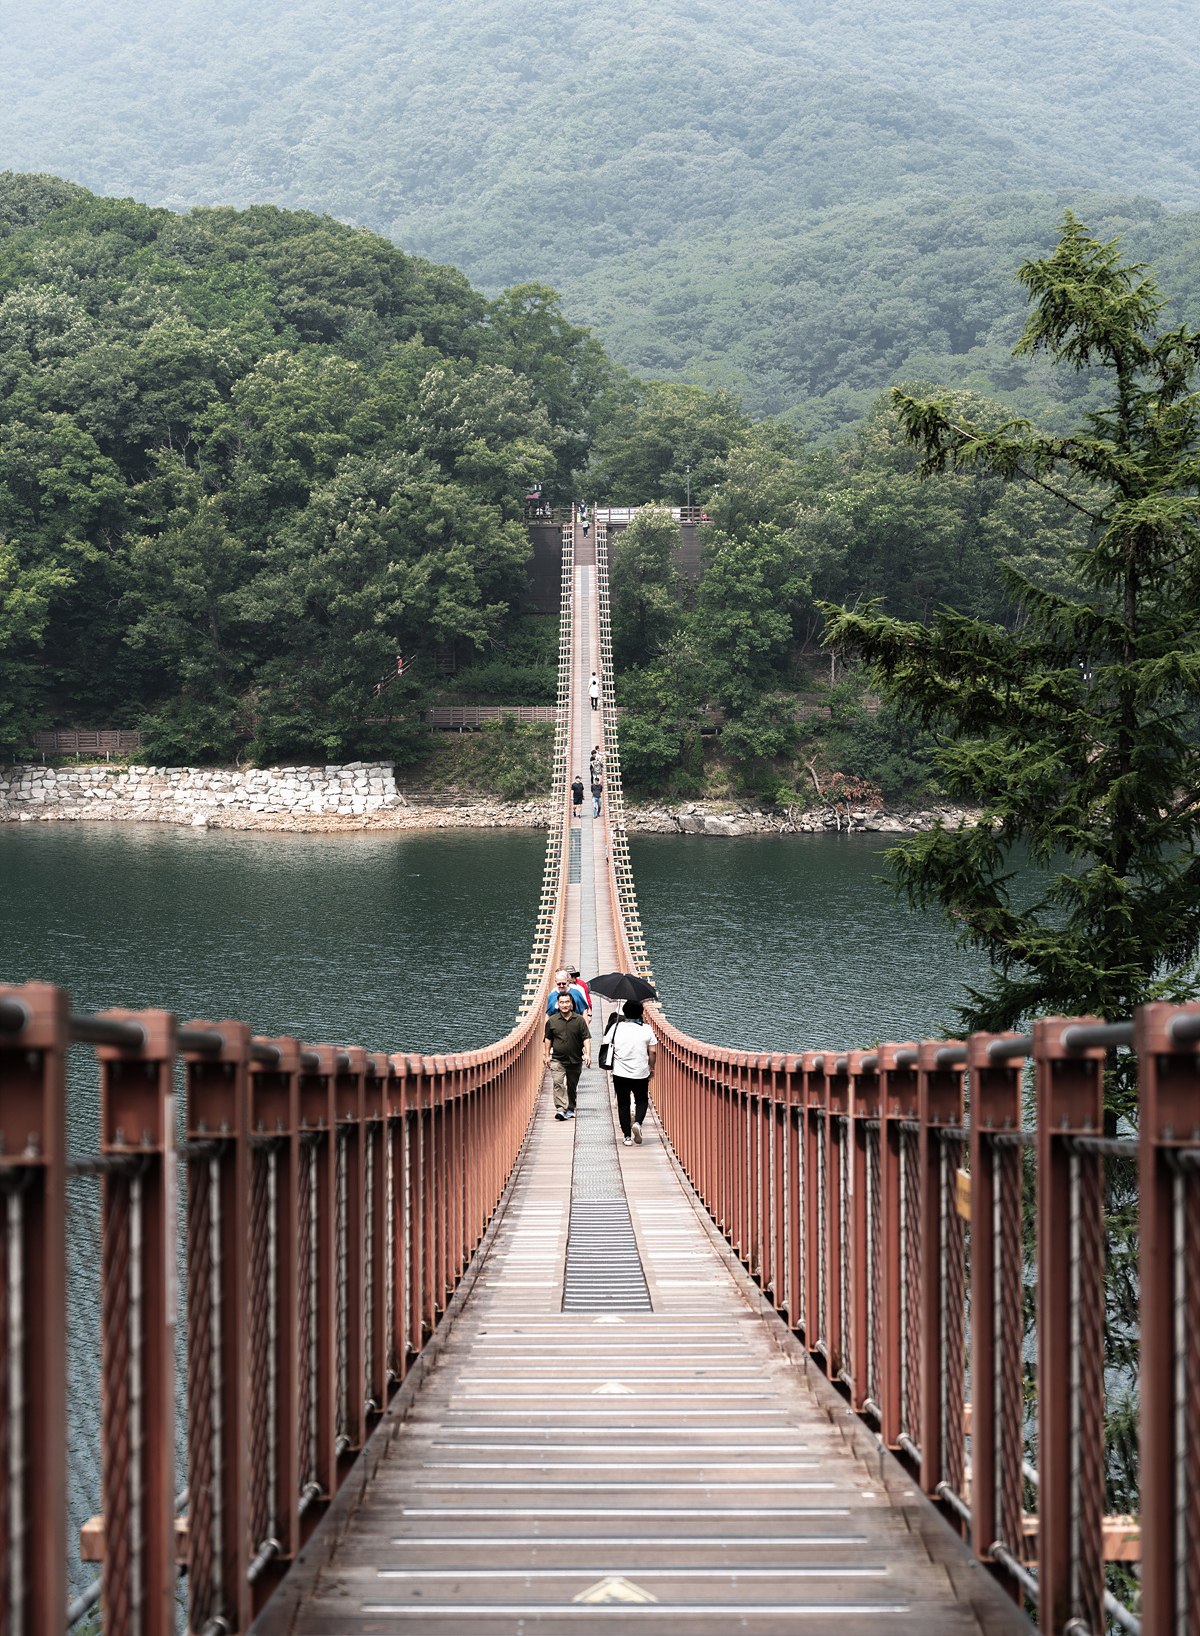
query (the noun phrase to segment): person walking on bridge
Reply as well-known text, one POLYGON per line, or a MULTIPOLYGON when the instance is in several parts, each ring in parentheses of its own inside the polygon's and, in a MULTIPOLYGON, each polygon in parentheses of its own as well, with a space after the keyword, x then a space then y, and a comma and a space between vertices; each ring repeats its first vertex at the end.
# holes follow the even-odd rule
POLYGON ((569 989, 559 989, 556 1013, 547 1018, 544 1034, 543 1064, 551 1069, 556 1121, 575 1119, 578 1081, 583 1067, 590 1066, 590 1032, 585 1016, 574 1011, 574 1000, 569 989))
POLYGON ((624 1145, 641 1144, 643 1139, 643 1124, 647 1116, 650 1082, 654 1074, 657 1045, 656 1035, 644 1019, 644 1008, 640 1001, 626 1000, 622 1015, 613 1026, 613 1084, 624 1145), (631 1121, 631 1099, 633 1103, 633 1117, 631 1121))
POLYGON ((592 710, 597 712, 600 696, 600 683, 596 672, 594 670, 591 674, 588 691, 592 710))
POLYGON ((569 976, 571 984, 581 990, 585 997, 586 1002, 585 1011, 590 1025, 593 1007, 590 989, 587 983, 582 977, 578 968, 569 966, 566 970, 569 976))
POLYGON ((572 818, 581 817, 582 807, 584 796, 584 785, 580 775, 577 771, 571 786, 572 806, 572 818))
POLYGON ((578 973, 564 967, 556 973, 556 984, 549 994, 546 1007, 546 1016, 553 1016, 557 1010, 559 998, 564 991, 568 992, 572 999, 575 1013, 582 1013, 590 1024, 592 1009, 590 992, 585 984, 579 979, 578 973))
POLYGON ((591 793, 593 801, 593 817, 597 819, 600 815, 603 790, 602 775, 599 767, 593 763, 591 774, 591 793))

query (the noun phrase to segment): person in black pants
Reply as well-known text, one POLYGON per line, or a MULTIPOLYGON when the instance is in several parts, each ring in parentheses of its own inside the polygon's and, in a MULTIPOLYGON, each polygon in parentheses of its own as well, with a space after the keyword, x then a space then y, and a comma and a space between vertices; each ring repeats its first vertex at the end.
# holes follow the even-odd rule
POLYGON ((657 1041, 653 1031, 644 1020, 644 1009, 639 1001, 625 1001, 622 1017, 613 1024, 613 1082, 624 1145, 641 1144, 643 1137, 642 1127, 647 1115, 650 1083, 654 1075, 657 1041))

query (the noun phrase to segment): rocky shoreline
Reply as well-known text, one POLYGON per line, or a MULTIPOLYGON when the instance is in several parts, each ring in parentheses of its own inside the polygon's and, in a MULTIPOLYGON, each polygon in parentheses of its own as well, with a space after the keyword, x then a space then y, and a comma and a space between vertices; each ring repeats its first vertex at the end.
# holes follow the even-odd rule
POLYGON ((915 809, 904 807, 878 810, 863 808, 770 809, 716 802, 710 803, 685 803, 677 807, 654 804, 626 805, 627 830, 632 833, 677 833, 731 836, 759 833, 766 834, 845 832, 865 832, 904 835, 928 831, 938 823, 954 829, 961 823, 972 827, 979 819, 978 812, 958 807, 915 809))
MULTIPOLYGON (((398 790, 392 762, 356 763, 318 767, 294 766, 248 770, 174 769, 101 764, 60 767, 20 765, 0 770, 0 822, 155 822, 206 828, 290 833, 493 828, 549 828, 555 805, 545 797, 517 803, 467 792, 420 796, 398 790)), ((976 822, 978 814, 956 807, 915 810, 764 809, 745 802, 687 802, 674 806, 651 802, 625 804, 629 833, 688 834, 728 837, 750 834, 860 832, 906 835, 928 830, 938 821, 952 827, 976 822)))

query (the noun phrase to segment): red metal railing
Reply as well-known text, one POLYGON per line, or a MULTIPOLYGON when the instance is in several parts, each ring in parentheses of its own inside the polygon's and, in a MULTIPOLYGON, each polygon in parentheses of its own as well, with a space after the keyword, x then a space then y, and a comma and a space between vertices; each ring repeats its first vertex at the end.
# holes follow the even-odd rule
POLYGON ((1200 1593, 1200 1005, 1143 1007, 1133 1024, 1107 1026, 1096 1019, 1041 1019, 1031 1037, 974 1035, 964 1043, 928 1041, 861 1051, 763 1055, 723 1050, 688 1038, 654 1009, 648 1014, 661 1040, 654 1099, 666 1136, 717 1226, 826 1373, 1015 1596, 1035 1602, 1043 1631, 1100 1634, 1109 1621, 1136 1631, 1140 1621, 1105 1588, 1105 1561, 1138 1555, 1138 1527, 1105 1515, 1105 1163, 1120 1158, 1140 1165, 1140 1364, 1141 1626, 1147 1636, 1190 1630, 1200 1593), (1137 1052, 1141 1109, 1136 1138, 1104 1138, 1103 1087, 1106 1053, 1121 1046, 1137 1052), (1030 1379, 1025 1302, 1036 1293, 1036 1409, 1026 1408, 1030 1379), (1024 1058, 1033 1058, 1033 1127, 1022 1126, 1024 1058), (1036 1219, 1023 1223, 1023 1194, 1035 1189, 1036 1219))
POLYGON ((72 1017, 65 991, 40 983, 0 988, 0 1199, 5 1215, 0 1264, 0 1634, 30 1636, 61 1630, 102 1597, 105 1636, 175 1636, 177 1573, 186 1571, 187 1629, 199 1636, 242 1633, 278 1586, 442 1315, 503 1194, 541 1087, 544 1004, 551 973, 561 960, 565 910, 573 560, 569 528, 564 531, 558 708, 552 796, 560 816, 550 827, 532 952, 514 1029, 494 1046, 455 1055, 390 1054, 256 1037, 244 1021, 178 1023, 163 1010, 72 1017), (103 1563, 101 1577, 67 1609, 66 1180, 76 1174, 98 1174, 101 1188, 101 1513, 82 1529, 83 1558, 103 1563), (99 1063, 101 1152, 82 1159, 65 1154, 65 1058, 69 1043, 94 1043, 99 1063), (181 1259, 186 1283, 187 1348, 185 1383, 187 1490, 176 1493, 176 1337, 181 1259))
POLYGON ((101 1560, 105 1636, 164 1636, 175 1631, 177 1563, 187 1568, 188 1629, 195 1632, 243 1632, 283 1577, 442 1314, 497 1204, 520 1148, 542 1079, 540 1006, 496 1046, 451 1056, 389 1055, 255 1038, 241 1021, 197 1022, 181 1029, 161 1010, 72 1019, 63 990, 35 983, 0 991, 0 1191, 6 1218, 0 1289, 0 1626, 7 1636, 36 1636, 63 1628, 66 1594, 65 1179, 71 1172, 101 1175, 101 1516, 86 1531, 89 1557, 101 1560), (99 1058, 101 1153, 69 1162, 64 1147, 64 1056, 71 1039, 92 1040, 99 1058), (178 1184, 185 1193, 187 1518, 176 1521, 175 1326, 179 1300, 178 1184), (176 1141, 176 1063, 183 1058, 183 1143, 176 1141))

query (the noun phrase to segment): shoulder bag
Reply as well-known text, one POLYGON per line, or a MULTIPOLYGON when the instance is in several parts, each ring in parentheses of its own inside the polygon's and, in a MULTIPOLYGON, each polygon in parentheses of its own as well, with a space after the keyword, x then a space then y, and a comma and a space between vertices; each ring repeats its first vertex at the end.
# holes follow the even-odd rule
POLYGON ((601 1070, 612 1071, 615 1051, 615 1037, 616 1031, 622 1018, 618 1016, 614 1016, 609 1023, 598 1051, 597 1064, 601 1070))

